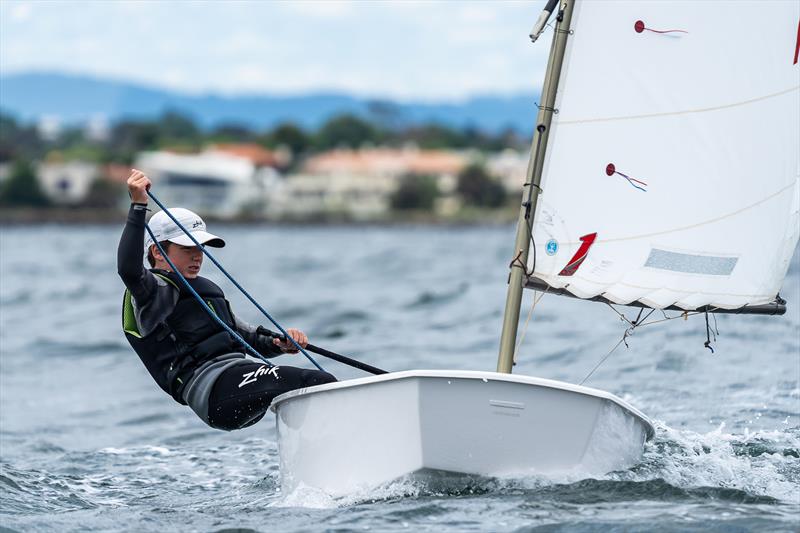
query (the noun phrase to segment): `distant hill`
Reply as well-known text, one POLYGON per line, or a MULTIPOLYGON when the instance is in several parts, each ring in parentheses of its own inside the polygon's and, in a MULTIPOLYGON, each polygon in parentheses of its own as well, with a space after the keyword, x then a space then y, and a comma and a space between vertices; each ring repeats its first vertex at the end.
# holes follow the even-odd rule
POLYGON ((537 94, 510 96, 483 96, 456 103, 402 103, 372 100, 343 94, 317 93, 296 96, 248 95, 229 97, 210 94, 197 96, 115 80, 54 73, 26 73, 0 77, 0 109, 25 121, 36 120, 43 115, 55 115, 64 123, 79 123, 101 114, 112 122, 122 118, 152 118, 169 109, 188 114, 200 125, 208 127, 223 123, 236 123, 263 130, 284 121, 291 121, 308 128, 315 128, 333 115, 345 112, 371 118, 380 117, 394 124, 404 125, 434 122, 457 127, 473 126, 493 133, 511 126, 522 134, 531 131, 535 119, 537 94))

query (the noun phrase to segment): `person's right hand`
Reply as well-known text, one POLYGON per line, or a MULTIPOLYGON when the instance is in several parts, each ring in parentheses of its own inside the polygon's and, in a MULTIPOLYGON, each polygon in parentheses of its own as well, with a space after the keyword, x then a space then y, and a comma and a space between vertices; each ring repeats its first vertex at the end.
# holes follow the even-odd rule
POLYGON ((142 172, 136 169, 131 169, 131 173, 127 181, 128 190, 132 200, 135 203, 148 204, 148 197, 147 192, 151 185, 150 179, 142 172))

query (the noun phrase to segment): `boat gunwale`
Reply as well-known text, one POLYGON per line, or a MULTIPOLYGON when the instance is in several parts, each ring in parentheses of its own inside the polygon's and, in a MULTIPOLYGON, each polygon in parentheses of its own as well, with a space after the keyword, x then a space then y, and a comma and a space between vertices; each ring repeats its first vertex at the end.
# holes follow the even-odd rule
POLYGON ((510 374, 484 371, 462 370, 408 370, 378 375, 352 379, 292 390, 278 396, 272 402, 270 410, 276 413, 278 405, 292 399, 313 394, 393 381, 417 378, 439 378, 472 379, 500 381, 530 385, 576 393, 583 395, 610 401, 631 414, 641 421, 646 429, 646 440, 651 440, 655 435, 655 430, 652 423, 647 416, 624 400, 609 392, 602 390, 566 382, 516 374, 510 374))

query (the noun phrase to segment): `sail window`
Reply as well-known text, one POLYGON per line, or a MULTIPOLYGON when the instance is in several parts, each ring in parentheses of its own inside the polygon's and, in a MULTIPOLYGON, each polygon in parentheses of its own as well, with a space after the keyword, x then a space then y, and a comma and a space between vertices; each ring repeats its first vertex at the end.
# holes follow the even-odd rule
POLYGON ((684 273, 714 275, 730 275, 738 261, 738 257, 725 257, 680 253, 652 248, 650 252, 649 256, 644 266, 647 267, 684 273))

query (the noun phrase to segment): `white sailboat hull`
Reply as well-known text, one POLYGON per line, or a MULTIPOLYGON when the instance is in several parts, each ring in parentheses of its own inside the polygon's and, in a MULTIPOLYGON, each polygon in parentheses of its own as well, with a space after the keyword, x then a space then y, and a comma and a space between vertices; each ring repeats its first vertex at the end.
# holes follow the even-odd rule
POLYGON ((568 473, 596 475, 632 466, 640 460, 645 442, 654 432, 646 417, 617 397, 606 392, 561 382, 523 376, 488 372, 416 370, 334 383, 289 392, 276 398, 272 408, 276 414, 283 491, 291 491, 300 485, 318 488, 335 497, 376 486, 424 469, 488 476, 545 475, 568 473))

